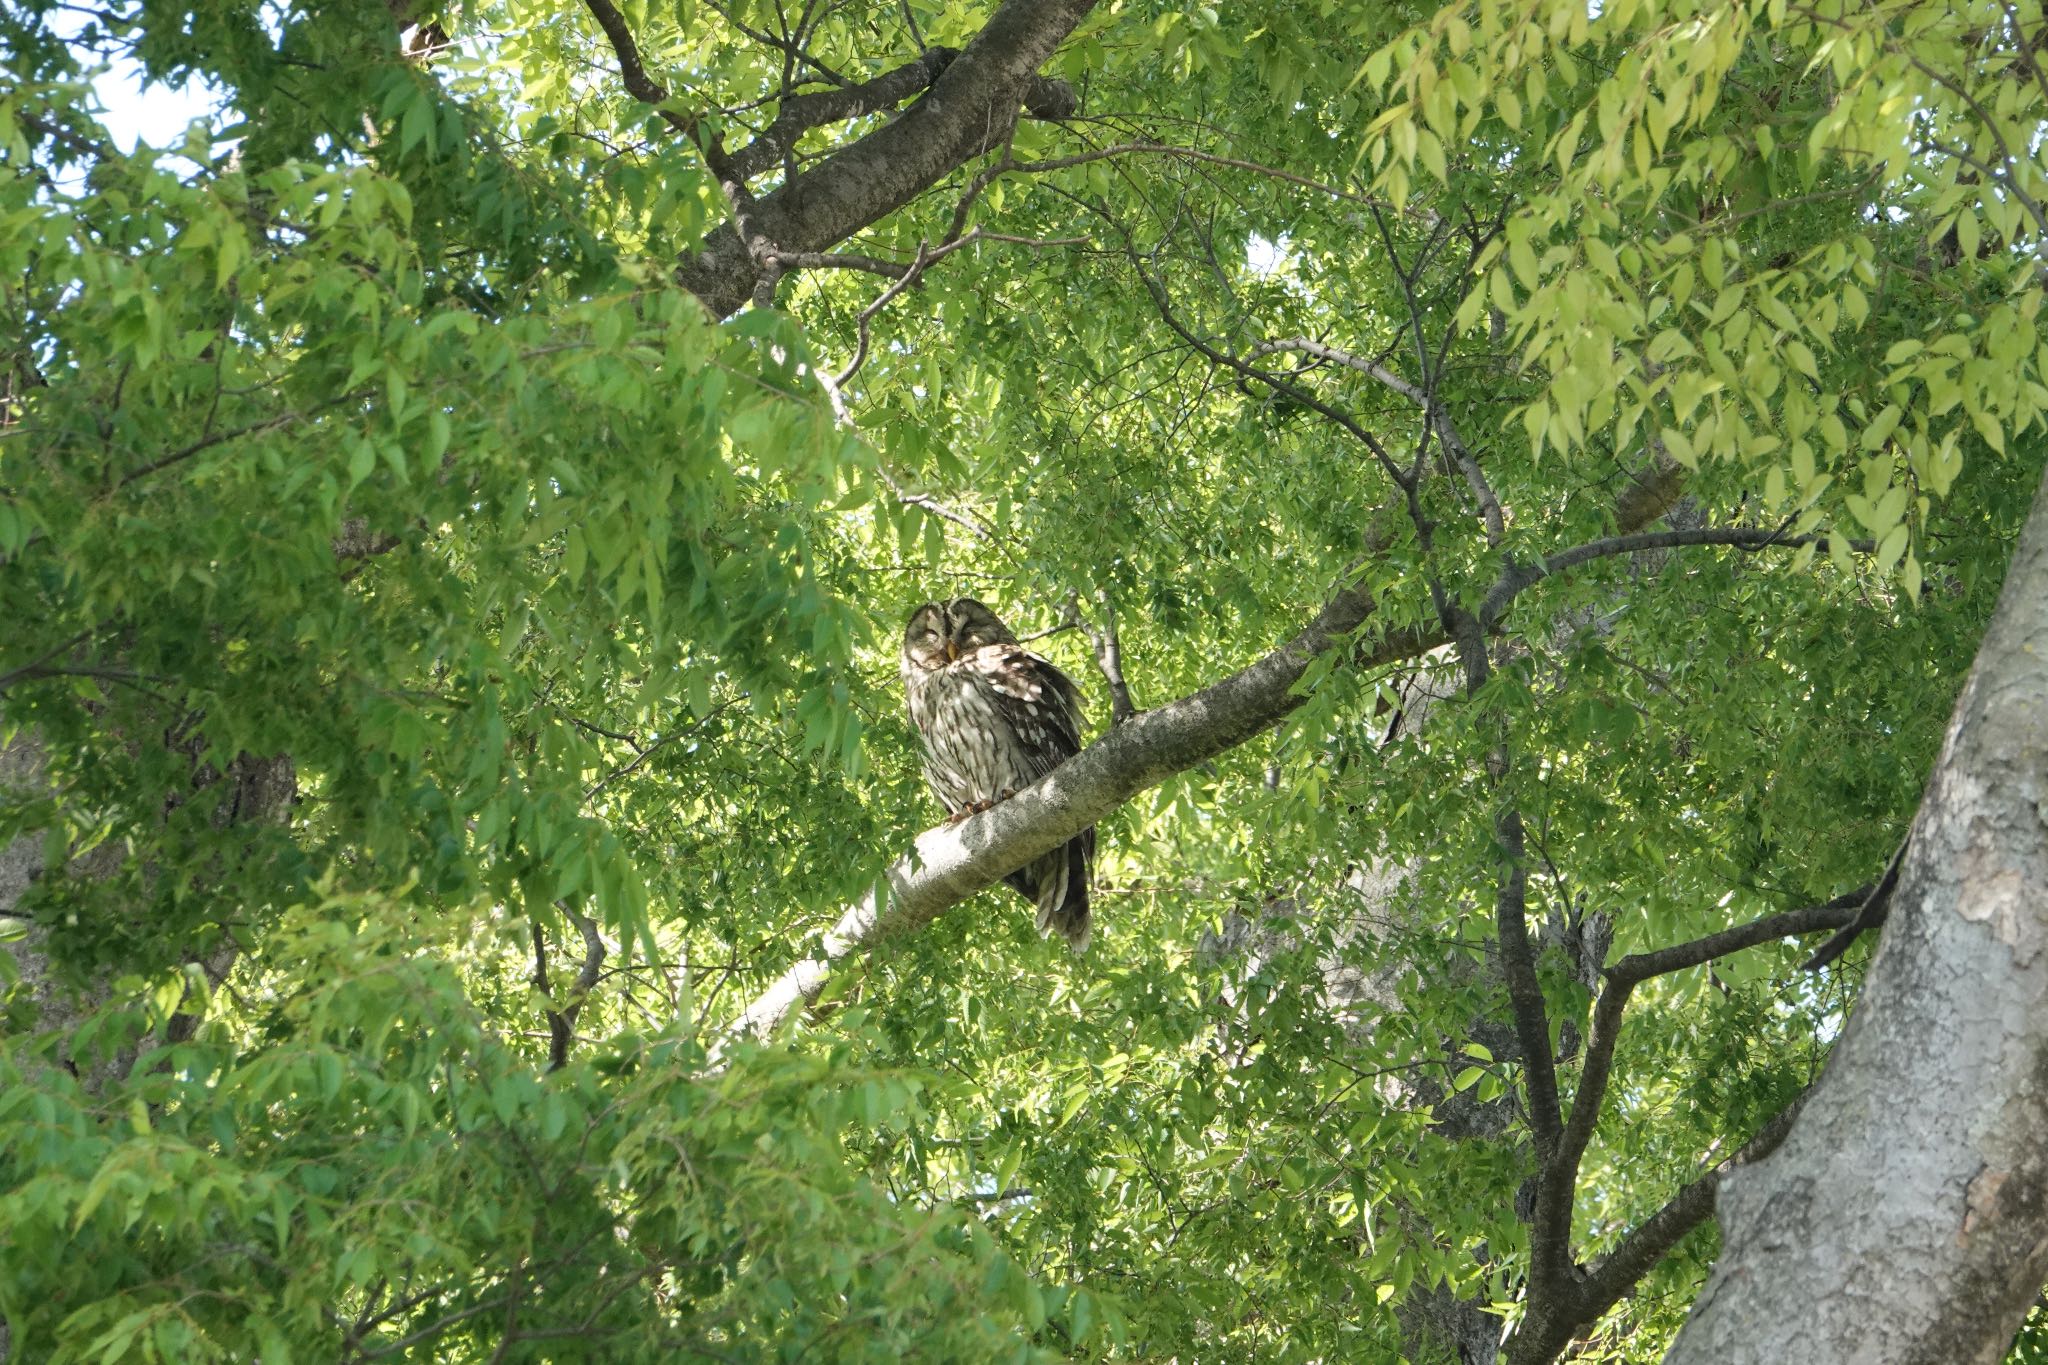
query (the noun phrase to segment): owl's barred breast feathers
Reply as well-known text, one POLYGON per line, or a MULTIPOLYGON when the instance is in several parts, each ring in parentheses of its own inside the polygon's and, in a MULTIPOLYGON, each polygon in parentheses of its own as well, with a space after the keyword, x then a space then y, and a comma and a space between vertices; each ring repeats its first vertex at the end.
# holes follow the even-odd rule
MULTIPOLYGON (((1056 666, 1024 649, 996 615, 977 600, 964 598, 921 606, 911 614, 900 659, 909 715, 923 742, 926 779, 952 816, 983 808, 1034 783, 1079 751, 1082 725, 1081 696, 1075 684, 1056 666)), ((1005 878, 1006 883, 1035 903, 1040 932, 1058 931, 1077 952, 1085 948, 1090 928, 1089 887, 1094 845, 1092 827, 1005 878)))

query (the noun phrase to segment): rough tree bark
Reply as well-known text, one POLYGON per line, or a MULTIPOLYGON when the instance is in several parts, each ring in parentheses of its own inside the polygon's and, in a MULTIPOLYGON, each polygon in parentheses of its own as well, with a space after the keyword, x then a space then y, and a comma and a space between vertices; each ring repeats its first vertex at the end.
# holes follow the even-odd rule
POLYGON ((2048 755, 2048 479, 2044 479, 1917 815, 1886 929, 1861 999, 1817 1087, 1777 1153, 1725 1180, 1718 1202, 1725 1249, 1667 1361, 1882 1365, 2001 1360, 2048 1274, 2048 755))
POLYGON ((1017 118, 1040 68, 1094 6, 1095 0, 1008 0, 960 53, 945 64, 922 97, 895 120, 830 155, 819 164, 747 206, 748 242, 732 222, 714 230, 680 268, 680 279, 716 317, 729 315, 747 302, 762 274, 761 252, 821 252, 906 205, 975 156, 999 144, 1017 118))

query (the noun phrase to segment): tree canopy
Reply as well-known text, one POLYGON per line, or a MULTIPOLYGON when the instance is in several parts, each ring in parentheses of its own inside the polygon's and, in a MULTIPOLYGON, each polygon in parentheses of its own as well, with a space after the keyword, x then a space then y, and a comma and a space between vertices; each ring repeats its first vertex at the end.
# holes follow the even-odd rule
MULTIPOLYGON (((1922 913, 1929 841, 1909 834, 1932 773, 1999 753, 1945 736, 2043 478, 2048 23, 2038 0, 1463 0, 1177 7, 1131 0, 708 0, 339 5, 26 0, 0 20, 0 999, 0 1356, 42 1361, 1660 1360, 1719 1256, 1721 1185, 1786 1140, 1838 1037, 1910 992, 1860 992, 1885 917, 1922 913), (1089 694, 1094 743, 1035 789, 938 829, 896 672, 902 622, 919 602, 984 599, 1089 694), (1100 829, 1092 948, 1042 942, 1000 877, 1093 822, 1100 829), (197 82, 215 112, 123 151, 103 123, 110 81, 197 82)), ((1965 709, 2029 756, 2045 709, 2023 612, 2048 591, 2043 556, 2022 557, 1965 709)), ((1949 1330, 1955 1358, 1998 1359, 2046 1274, 2019 1256, 2014 1284, 1949 1330)), ((2038 1215, 2003 1175, 1970 1195, 1987 1226, 2038 1215)), ((2038 904, 1989 925, 2032 971, 2038 904)), ((2040 1113, 2044 1081, 2011 1063, 2011 1109, 2040 1113)))

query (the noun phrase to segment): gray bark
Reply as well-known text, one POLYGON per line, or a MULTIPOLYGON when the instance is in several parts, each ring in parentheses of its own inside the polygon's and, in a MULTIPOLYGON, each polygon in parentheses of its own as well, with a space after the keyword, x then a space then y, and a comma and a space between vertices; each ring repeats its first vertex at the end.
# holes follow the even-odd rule
POLYGON ((1880 1365, 2001 1360, 2048 1274, 2048 819, 2048 480, 2044 480, 1922 801, 1883 938, 1861 1000, 1816 1089, 1777 1153, 1725 1179, 1718 1199, 1725 1249, 1667 1361, 1880 1365))
POLYGON ((754 252, 764 249, 790 253, 822 251, 913 201, 976 155, 1001 143, 1031 92, 1038 69, 1091 10, 1096 0, 1008 0, 968 45, 932 81, 926 94, 896 119, 835 153, 750 205, 747 227, 755 239, 751 249, 731 223, 714 230, 680 268, 680 280, 716 316, 725 317, 746 304, 763 272, 754 252))

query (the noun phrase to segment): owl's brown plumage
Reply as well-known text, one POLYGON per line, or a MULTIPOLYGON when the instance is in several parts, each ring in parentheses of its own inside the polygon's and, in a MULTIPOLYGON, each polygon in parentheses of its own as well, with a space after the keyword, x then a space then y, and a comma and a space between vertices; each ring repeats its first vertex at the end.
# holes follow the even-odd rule
MULTIPOLYGON (((910 719, 923 740, 926 779, 952 816, 983 808, 1036 782, 1080 749, 1082 718, 1080 690, 1059 668, 1024 649, 991 609, 969 597, 917 607, 908 620, 900 662, 910 719)), ((1087 947, 1090 925, 1090 879, 1094 848, 1092 827, 1005 878, 1005 882, 1036 905, 1039 931, 1060 933, 1077 953, 1087 947)))

